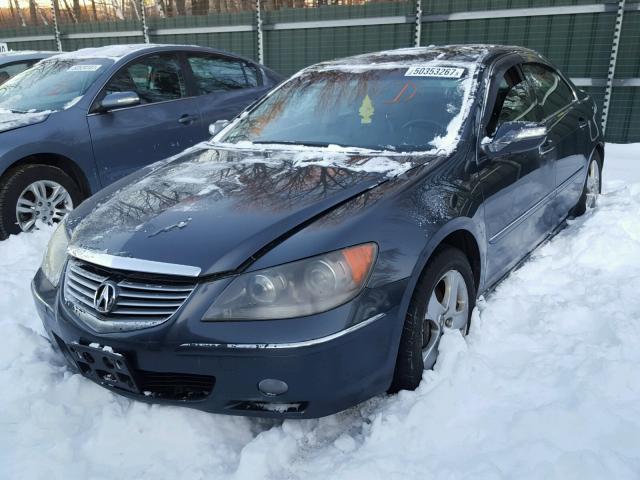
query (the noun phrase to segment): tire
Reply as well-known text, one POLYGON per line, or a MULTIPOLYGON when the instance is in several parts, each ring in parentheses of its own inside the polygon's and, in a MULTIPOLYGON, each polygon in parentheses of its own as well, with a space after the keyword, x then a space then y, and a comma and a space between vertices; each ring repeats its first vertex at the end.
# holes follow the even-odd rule
MULTIPOLYGON (((24 193, 28 187, 42 181, 41 185, 47 185, 45 192, 51 193, 51 200, 55 201, 58 197, 54 198, 52 186, 59 185, 68 193, 69 201, 65 196, 63 202, 56 204, 61 208, 52 208, 53 216, 49 215, 49 212, 42 212, 42 217, 37 218, 44 223, 57 223, 68 206, 76 206, 82 201, 82 195, 80 189, 71 177, 59 168, 53 166, 37 164, 31 164, 18 167, 5 174, 0 185, 0 240, 5 240, 10 234, 18 234, 25 230, 20 226, 16 209, 20 198, 23 197, 23 201, 31 201, 27 197, 32 194, 24 193)), ((32 197, 34 204, 37 199, 32 197)), ((30 228, 35 228, 35 222, 30 228)), ((34 212, 37 207, 33 206, 34 212)), ((23 216, 20 220, 25 221, 23 216)), ((20 214, 29 216, 31 214, 20 214)))
POLYGON ((467 294, 467 308, 464 326, 460 329, 464 336, 469 330, 471 314, 475 306, 476 294, 476 288, 472 269, 466 255, 458 249, 449 246, 438 249, 428 262, 415 288, 403 327, 392 385, 390 389, 391 393, 404 389, 413 390, 417 388, 420 383, 425 368, 431 368, 434 364, 440 337, 446 327, 442 321, 438 332, 433 331, 434 322, 425 321, 430 300, 435 293, 435 287, 442 288, 444 276, 452 272, 457 272, 461 275, 467 294), (423 358, 423 347, 427 340, 432 347, 428 360, 429 364, 425 365, 423 358), (431 326, 429 333, 425 330, 431 326))
POLYGON ((589 208, 595 208, 597 197, 601 192, 602 178, 602 159, 600 153, 596 150, 590 160, 584 185, 582 194, 578 202, 571 212, 571 216, 576 217, 582 216, 589 208), (589 193, 593 194, 593 191, 590 192, 590 180, 592 176, 594 166, 597 170, 597 178, 595 181, 595 187, 597 192, 595 198, 591 199, 589 193))

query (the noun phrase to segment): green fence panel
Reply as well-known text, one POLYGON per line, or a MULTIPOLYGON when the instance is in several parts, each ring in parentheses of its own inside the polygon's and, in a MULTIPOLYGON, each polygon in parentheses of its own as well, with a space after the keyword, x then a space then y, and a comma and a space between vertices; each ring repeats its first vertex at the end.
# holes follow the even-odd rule
POLYGON ((53 51, 58 50, 53 36, 53 29, 49 26, 28 26, 19 28, 6 28, 0 29, 0 36, 8 45, 9 49, 14 50, 38 50, 53 51), (11 38, 30 37, 37 37, 39 36, 51 36, 52 40, 19 41, 12 41, 11 38))
POLYGON ((211 47, 232 52, 253 59, 257 59, 257 35, 255 31, 239 32, 223 32, 209 33, 157 35, 153 32, 159 29, 171 29, 225 26, 246 25, 253 25, 255 21, 255 15, 252 11, 229 14, 216 14, 193 16, 187 16, 167 18, 154 18, 149 21, 150 42, 157 43, 192 44, 211 47))
POLYGON ((583 77, 606 78, 611 50, 611 37, 615 20, 615 13, 602 13, 550 16, 520 17, 432 22, 423 22, 421 44, 482 43, 520 45, 536 50, 557 64, 568 75, 574 77, 583 77))
POLYGON ((60 26, 61 38, 62 47, 64 51, 71 51, 83 48, 96 47, 107 45, 116 44, 144 43, 144 40, 140 23, 132 20, 121 20, 123 21, 67 23, 60 26), (122 32, 124 31, 140 32, 138 34, 130 36, 107 36, 95 38, 68 38, 67 35, 72 34, 84 34, 114 32, 122 32))
MULTIPOLYGON (((266 30, 264 34, 265 61, 266 65, 284 74, 291 74, 308 65, 322 61, 368 52, 412 46, 414 31, 412 23, 401 24, 300 29, 290 30, 266 30)), ((271 24, 285 22, 306 22, 394 16, 409 16, 414 14, 414 2, 382 3, 355 6, 330 6, 311 9, 290 9, 265 12, 265 24, 271 24)))
POLYGON ((640 88, 636 87, 617 87, 613 89, 606 133, 607 141, 617 143, 640 142, 640 88))

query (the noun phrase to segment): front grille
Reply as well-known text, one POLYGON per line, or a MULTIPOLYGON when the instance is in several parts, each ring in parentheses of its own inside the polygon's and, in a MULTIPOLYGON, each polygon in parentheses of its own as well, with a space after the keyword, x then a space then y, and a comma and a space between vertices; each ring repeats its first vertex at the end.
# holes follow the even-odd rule
POLYGON ((153 372, 138 370, 137 375, 140 389, 144 395, 156 398, 170 400, 199 400, 207 397, 211 392, 215 384, 215 377, 210 376, 193 374, 153 372))
POLYGON ((168 320, 184 303, 195 287, 194 284, 160 280, 147 281, 131 278, 125 274, 72 259, 67 264, 64 285, 64 298, 84 320, 94 320, 94 326, 115 327, 120 330, 139 328, 156 325, 168 320), (94 301, 98 288, 107 280, 115 285, 115 300, 109 312, 103 314, 97 310, 94 301))

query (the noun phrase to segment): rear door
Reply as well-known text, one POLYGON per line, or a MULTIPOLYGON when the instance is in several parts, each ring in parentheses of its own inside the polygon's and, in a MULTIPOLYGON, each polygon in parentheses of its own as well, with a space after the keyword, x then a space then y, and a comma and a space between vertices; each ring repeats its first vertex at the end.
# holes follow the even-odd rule
POLYGON ((555 196, 554 201, 558 221, 564 218, 577 202, 582 191, 586 166, 585 146, 587 142, 588 128, 588 120, 578 107, 577 98, 571 86, 551 67, 538 63, 525 63, 522 67, 523 72, 532 87, 542 111, 543 121, 548 131, 547 141, 542 147, 542 153, 553 163, 555 196))
MULTIPOLYGON (((538 148, 523 152, 490 158, 479 147, 478 156, 481 183, 485 200, 484 205, 486 232, 490 253, 488 257, 488 279, 491 284, 536 246, 550 231, 553 221, 551 198, 554 187, 553 166, 548 157, 541 154, 538 148)), ((535 98, 518 65, 495 71, 487 102, 485 118, 481 127, 480 138, 484 137, 483 143, 491 140, 502 123, 513 121, 537 122, 541 115, 535 98)))
POLYGON ((191 71, 197 93, 201 97, 198 103, 202 119, 202 127, 206 132, 209 125, 218 120, 230 120, 240 113, 243 109, 266 93, 270 87, 263 79, 260 69, 251 63, 237 58, 215 54, 187 52, 186 61, 191 71))
POLYGON ((151 54, 131 62, 122 68, 112 77, 95 101, 99 102, 107 93, 133 91, 142 99, 140 105, 104 113, 89 113, 88 120, 94 154, 103 183, 107 185, 143 166, 175 154, 205 138, 201 133, 202 125, 196 97, 190 96, 185 75, 178 54, 172 53, 151 54))

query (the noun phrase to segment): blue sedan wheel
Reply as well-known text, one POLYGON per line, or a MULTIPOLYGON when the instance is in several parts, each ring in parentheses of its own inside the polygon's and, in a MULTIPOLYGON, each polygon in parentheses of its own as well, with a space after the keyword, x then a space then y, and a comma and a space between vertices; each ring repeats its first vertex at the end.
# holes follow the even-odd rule
POLYGON ((11 172, 0 186, 0 239, 5 239, 8 235, 31 231, 42 225, 50 225, 60 222, 66 214, 81 202, 82 194, 73 179, 59 168, 49 165, 24 165, 11 172))

